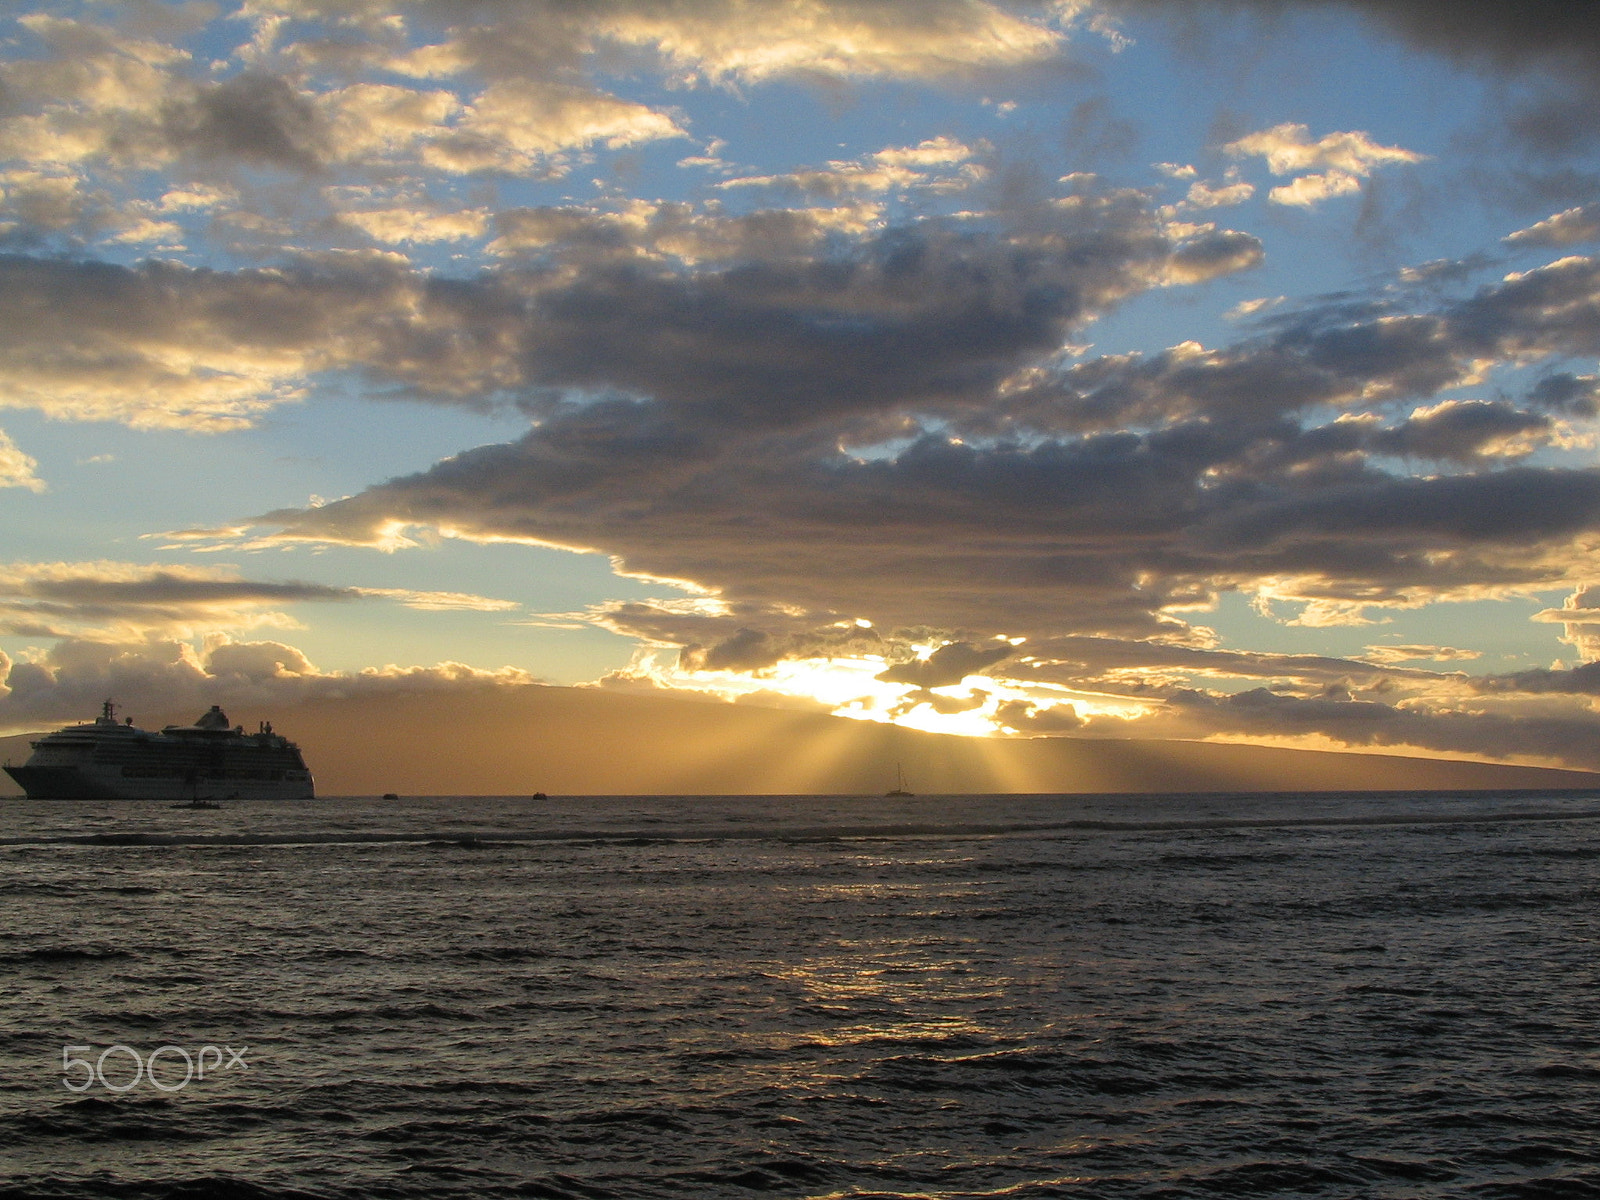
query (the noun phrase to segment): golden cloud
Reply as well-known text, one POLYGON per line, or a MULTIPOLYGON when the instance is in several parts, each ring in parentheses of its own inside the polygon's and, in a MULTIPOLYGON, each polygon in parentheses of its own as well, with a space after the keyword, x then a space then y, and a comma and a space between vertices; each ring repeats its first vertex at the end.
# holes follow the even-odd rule
POLYGON ((18 487, 40 493, 46 489, 45 482, 36 476, 37 461, 22 451, 5 431, 0 430, 0 488, 18 487))
POLYGON ((1398 147, 1378 145, 1362 131, 1330 133, 1315 141, 1310 140, 1307 126, 1296 123, 1284 123, 1226 144, 1222 149, 1235 157, 1262 156, 1273 174, 1284 175, 1305 171, 1334 171, 1356 176, 1366 176, 1376 166, 1394 163, 1413 163, 1423 161, 1427 156, 1398 147))

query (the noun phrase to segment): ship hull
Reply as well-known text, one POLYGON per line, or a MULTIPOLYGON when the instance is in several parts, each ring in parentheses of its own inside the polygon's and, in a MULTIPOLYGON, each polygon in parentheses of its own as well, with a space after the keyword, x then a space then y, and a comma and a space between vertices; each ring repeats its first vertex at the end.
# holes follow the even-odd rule
POLYGON ((6 766, 4 770, 19 784, 29 800, 230 800, 261 799, 265 800, 314 799, 314 790, 309 782, 237 779, 123 778, 74 767, 6 766))

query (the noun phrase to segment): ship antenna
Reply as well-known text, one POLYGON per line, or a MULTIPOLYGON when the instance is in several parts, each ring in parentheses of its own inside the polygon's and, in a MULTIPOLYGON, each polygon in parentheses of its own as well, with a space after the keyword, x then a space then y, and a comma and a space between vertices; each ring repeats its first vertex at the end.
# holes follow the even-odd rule
POLYGON ((108 722, 114 723, 116 707, 111 699, 107 698, 103 704, 103 719, 108 722))

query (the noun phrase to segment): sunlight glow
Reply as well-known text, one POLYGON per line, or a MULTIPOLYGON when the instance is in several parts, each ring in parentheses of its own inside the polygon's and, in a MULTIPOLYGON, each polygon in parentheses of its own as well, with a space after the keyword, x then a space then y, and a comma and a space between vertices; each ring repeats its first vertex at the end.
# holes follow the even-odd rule
MULTIPOLYGON (((1067 704, 1083 719, 1102 718, 1133 721, 1149 715, 1149 705, 1128 698, 983 675, 968 675, 956 684, 925 689, 910 684, 886 682, 879 678, 889 664, 880 656, 864 656, 786 660, 758 671, 690 670, 662 664, 654 651, 641 654, 625 674, 668 689, 692 691, 729 700, 783 707, 785 702, 812 702, 817 711, 854 720, 887 724, 926 732, 972 737, 1015 736, 1019 731, 1007 725, 1000 712, 1004 704, 1021 701, 1043 710, 1067 704)), ((919 661, 928 659, 937 646, 915 646, 919 661)))

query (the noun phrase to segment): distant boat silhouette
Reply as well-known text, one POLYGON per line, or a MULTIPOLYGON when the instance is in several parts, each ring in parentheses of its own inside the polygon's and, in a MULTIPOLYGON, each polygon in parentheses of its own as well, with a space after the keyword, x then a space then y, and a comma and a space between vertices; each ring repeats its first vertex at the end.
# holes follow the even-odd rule
POLYGON ((903 771, 901 764, 897 762, 896 775, 896 786, 884 794, 886 798, 897 797, 913 797, 915 793, 907 789, 903 771))

